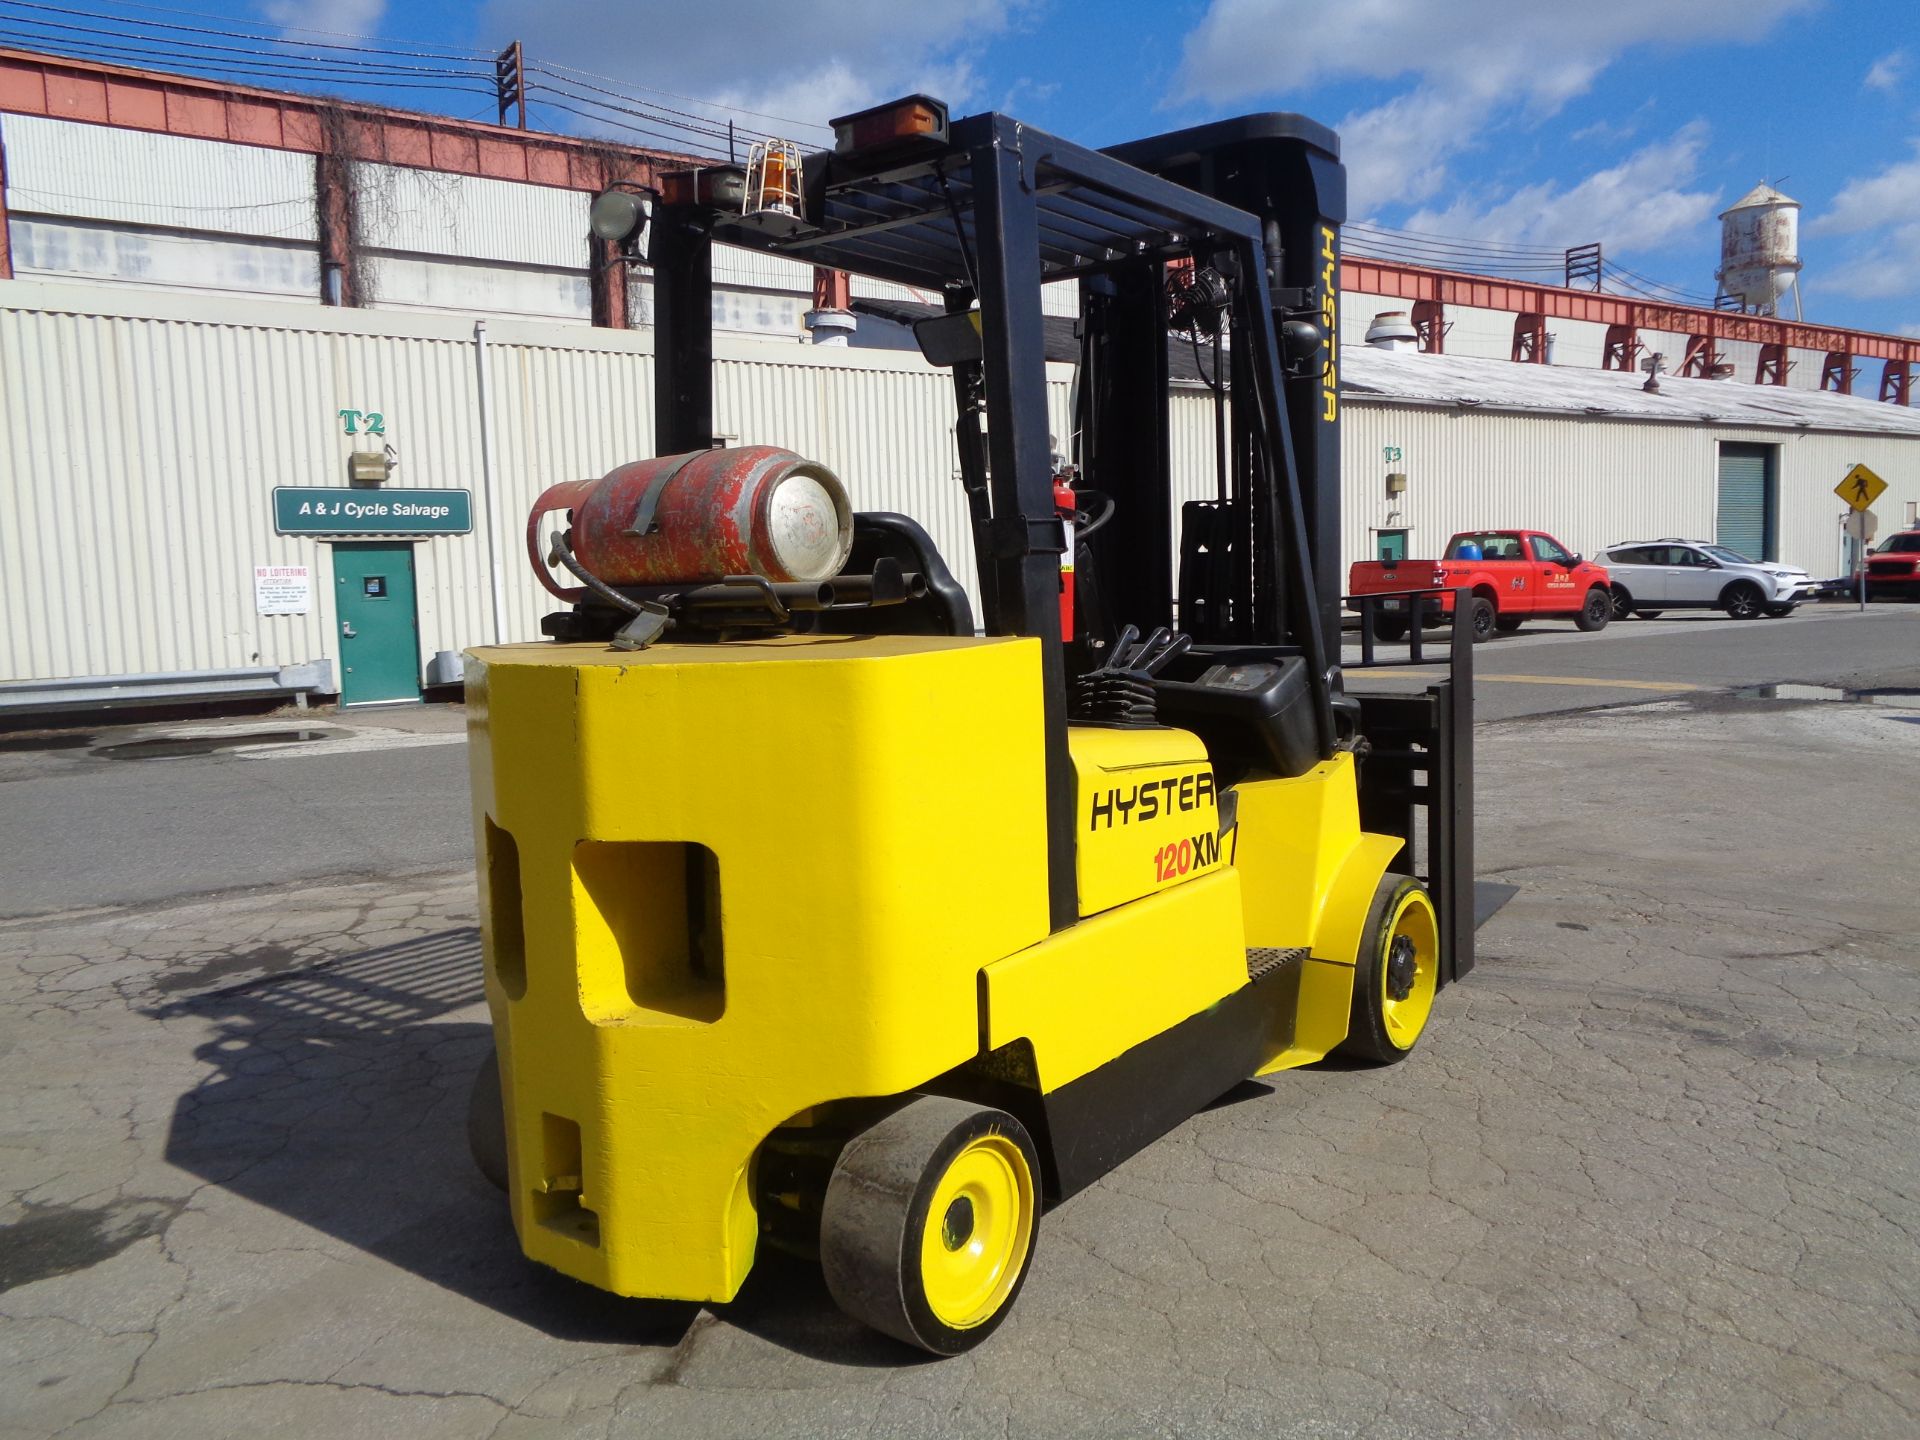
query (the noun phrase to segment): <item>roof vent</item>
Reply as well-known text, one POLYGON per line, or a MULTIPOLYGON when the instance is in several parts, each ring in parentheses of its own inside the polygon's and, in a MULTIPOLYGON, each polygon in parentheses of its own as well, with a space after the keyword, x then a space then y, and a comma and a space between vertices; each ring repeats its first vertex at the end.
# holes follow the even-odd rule
POLYGON ((1393 351, 1413 351, 1417 349, 1417 333, 1406 311, 1378 312, 1365 334, 1366 343, 1377 348, 1393 351))

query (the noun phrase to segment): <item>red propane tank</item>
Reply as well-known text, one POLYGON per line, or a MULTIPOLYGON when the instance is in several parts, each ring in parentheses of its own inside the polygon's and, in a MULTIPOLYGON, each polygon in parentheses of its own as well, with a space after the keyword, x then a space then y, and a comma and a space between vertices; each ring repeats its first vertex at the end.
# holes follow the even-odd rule
POLYGON ((1054 476, 1054 503, 1064 531, 1064 544, 1060 564, 1060 612, 1062 641, 1071 642, 1074 637, 1074 567, 1075 553, 1074 522, 1077 500, 1072 484, 1075 474, 1072 466, 1054 476))
POLYGON ((577 601, 585 592, 559 585, 548 569, 540 522, 553 511, 570 510, 571 550, 585 571, 613 586, 646 586, 709 582, 751 573, 775 582, 824 580, 838 573, 846 561, 852 541, 852 513, 844 487, 827 468, 777 446, 743 446, 630 462, 599 479, 564 482, 550 487, 536 500, 526 528, 529 557, 542 583, 562 600, 577 601))

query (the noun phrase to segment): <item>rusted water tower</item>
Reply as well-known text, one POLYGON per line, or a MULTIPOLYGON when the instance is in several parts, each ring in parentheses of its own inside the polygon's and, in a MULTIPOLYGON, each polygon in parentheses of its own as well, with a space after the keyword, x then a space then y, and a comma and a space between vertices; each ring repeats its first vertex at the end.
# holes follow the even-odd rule
POLYGON ((1767 315, 1779 315, 1781 298, 1791 289, 1794 318, 1800 319, 1800 297, 1796 278, 1802 267, 1798 254, 1798 225, 1800 204, 1763 181, 1719 217, 1722 223, 1722 259, 1717 275, 1720 293, 1737 301, 1744 311, 1767 315))

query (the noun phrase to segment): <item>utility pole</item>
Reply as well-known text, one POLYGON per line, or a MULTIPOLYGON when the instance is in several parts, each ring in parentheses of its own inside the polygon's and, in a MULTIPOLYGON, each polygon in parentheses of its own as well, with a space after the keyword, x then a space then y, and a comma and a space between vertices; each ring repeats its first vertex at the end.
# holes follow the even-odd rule
POLYGON ((503 50, 496 59, 496 92, 498 107, 498 124, 506 126, 508 109, 517 109, 518 128, 525 130, 527 126, 526 99, 522 45, 517 39, 503 50))

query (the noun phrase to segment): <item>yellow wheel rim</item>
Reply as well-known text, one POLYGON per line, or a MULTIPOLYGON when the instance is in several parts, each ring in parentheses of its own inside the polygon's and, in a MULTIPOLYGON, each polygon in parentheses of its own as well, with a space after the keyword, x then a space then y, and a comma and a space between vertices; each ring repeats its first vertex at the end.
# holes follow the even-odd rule
POLYGON ((1414 889, 1403 895, 1390 916, 1376 963, 1381 967, 1379 991, 1385 1030, 1390 1043, 1402 1051, 1411 1049, 1427 1024, 1437 988, 1439 946, 1437 918, 1430 898, 1424 890, 1414 889))
POLYGON ((1035 1188, 1032 1174, 1022 1149, 1005 1135, 991 1134, 976 1138, 957 1154, 941 1177, 929 1207, 921 1248, 921 1273, 927 1302, 937 1320, 953 1329, 967 1329, 987 1321, 1003 1307, 1021 1276, 1029 1248, 1035 1211, 1035 1188))

